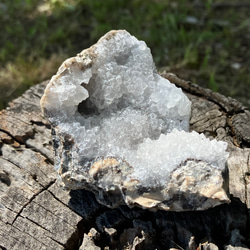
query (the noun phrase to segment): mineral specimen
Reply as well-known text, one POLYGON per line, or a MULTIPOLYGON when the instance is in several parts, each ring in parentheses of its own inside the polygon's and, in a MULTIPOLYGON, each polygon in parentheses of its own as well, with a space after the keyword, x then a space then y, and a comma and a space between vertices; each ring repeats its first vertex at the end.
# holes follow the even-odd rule
POLYGON ((139 41, 124 30, 109 32, 99 40, 97 44, 83 51, 75 57, 66 60, 52 78, 46 89, 41 101, 42 111, 53 126, 54 144, 56 155, 55 168, 63 185, 70 189, 88 189, 94 192, 98 201, 110 207, 114 207, 124 204, 131 206, 138 206, 155 210, 159 209, 180 211, 189 210, 203 210, 229 201, 226 193, 223 174, 226 168, 226 162, 228 155, 226 151, 227 143, 207 139, 204 135, 194 132, 188 133, 191 108, 191 103, 185 94, 181 90, 159 75, 156 71, 150 50, 143 41, 139 41))

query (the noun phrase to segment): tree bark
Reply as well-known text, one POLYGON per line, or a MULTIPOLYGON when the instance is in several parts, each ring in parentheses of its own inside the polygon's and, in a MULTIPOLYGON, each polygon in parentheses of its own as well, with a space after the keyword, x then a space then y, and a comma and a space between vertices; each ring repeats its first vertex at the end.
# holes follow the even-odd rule
POLYGON ((45 87, 48 82, 44 82, 31 88, 22 96, 13 101, 8 108, 0 112, 0 249, 118 249, 219 249, 248 249, 250 245, 250 119, 250 112, 237 101, 180 79, 174 75, 167 73, 161 74, 183 89, 192 102, 192 112, 189 129, 204 133, 208 137, 228 142, 228 148, 230 155, 228 162, 229 176, 229 188, 231 203, 200 212, 168 212, 162 211, 152 212, 138 208, 131 209, 125 206, 114 209, 110 209, 99 204, 91 192, 83 190, 67 191, 58 186, 56 180, 57 176, 53 166, 54 154, 49 123, 42 116, 39 102, 45 87))

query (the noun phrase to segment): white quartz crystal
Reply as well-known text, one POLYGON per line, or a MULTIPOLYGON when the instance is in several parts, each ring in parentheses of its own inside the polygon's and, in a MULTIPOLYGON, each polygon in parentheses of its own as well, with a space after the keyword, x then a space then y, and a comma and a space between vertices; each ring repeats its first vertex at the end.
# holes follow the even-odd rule
MULTIPOLYGON (((203 161, 210 164, 212 168, 223 171, 228 155, 226 151, 227 144, 223 142, 211 141, 195 132, 189 133, 189 121, 191 109, 191 103, 182 90, 160 76, 156 71, 150 50, 143 41, 139 41, 127 32, 122 30, 109 32, 90 48, 83 51, 75 57, 65 61, 50 82, 41 101, 41 105, 45 115, 49 119, 56 131, 56 139, 61 146, 56 148, 57 158, 56 168, 59 173, 71 173, 62 179, 70 188, 83 188, 85 184, 80 184, 83 177, 87 183, 94 182, 91 173, 96 173, 96 170, 115 167, 118 163, 111 159, 115 159, 120 163, 125 161, 132 170, 127 173, 123 172, 123 181, 127 183, 136 180, 145 188, 155 188, 164 186, 171 178, 171 173, 188 159, 203 161), (66 183, 70 178, 76 182, 75 186, 66 183), (101 162, 100 159, 108 159, 101 162)), ((108 190, 106 186, 108 182, 102 181, 94 183, 99 188, 108 190)))
POLYGON ((145 186, 164 185, 165 182, 169 180, 170 172, 187 159, 192 159, 201 160, 210 164, 214 169, 224 170, 226 161, 229 155, 229 154, 225 152, 227 147, 227 143, 221 141, 213 140, 211 141, 204 136, 204 134, 199 134, 194 131, 190 133, 183 131, 175 130, 168 134, 161 134, 158 140, 145 139, 143 143, 139 145, 138 149, 134 155, 127 155, 128 162, 133 166, 136 166, 133 174, 134 178, 138 178, 145 186))

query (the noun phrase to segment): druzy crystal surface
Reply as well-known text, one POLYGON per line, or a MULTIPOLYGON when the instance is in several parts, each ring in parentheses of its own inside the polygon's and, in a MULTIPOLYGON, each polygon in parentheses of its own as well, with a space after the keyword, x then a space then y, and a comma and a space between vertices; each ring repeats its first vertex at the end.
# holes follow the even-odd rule
POLYGON ((195 132, 189 133, 189 121, 191 109, 191 103, 182 90, 160 76, 156 71, 150 50, 143 41, 139 41, 124 30, 110 32, 101 38, 98 43, 80 53, 75 57, 67 59, 52 78, 45 91, 41 104, 44 114, 53 126, 54 143, 56 155, 55 167, 64 186, 71 189, 85 188, 93 191, 100 202, 108 206, 113 207, 124 204, 153 209, 160 209, 181 211, 186 210, 200 210, 215 206, 229 201, 223 186, 224 182, 222 175, 225 168, 228 155, 225 142, 212 141, 195 132))

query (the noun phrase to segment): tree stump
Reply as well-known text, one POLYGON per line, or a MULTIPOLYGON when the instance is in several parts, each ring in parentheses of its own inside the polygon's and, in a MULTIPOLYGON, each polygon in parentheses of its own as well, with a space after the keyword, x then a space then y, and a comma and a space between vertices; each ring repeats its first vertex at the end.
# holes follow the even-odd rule
POLYGON ((85 190, 65 191, 56 182, 57 176, 53 166, 54 156, 50 126, 42 116, 39 102, 45 87, 48 82, 44 82, 31 88, 11 103, 10 107, 0 112, 0 249, 94 249, 177 249, 250 249, 250 112, 237 101, 180 79, 174 75, 167 73, 161 75, 182 88, 192 102, 192 112, 189 129, 204 133, 208 137, 228 142, 228 148, 230 155, 228 162, 229 176, 229 190, 231 203, 219 206, 205 211, 177 212, 170 212, 162 211, 152 212, 138 208, 129 209, 126 205, 115 209, 110 209, 98 203, 91 192, 85 190))

